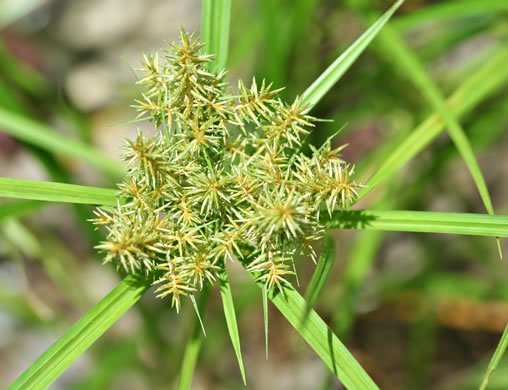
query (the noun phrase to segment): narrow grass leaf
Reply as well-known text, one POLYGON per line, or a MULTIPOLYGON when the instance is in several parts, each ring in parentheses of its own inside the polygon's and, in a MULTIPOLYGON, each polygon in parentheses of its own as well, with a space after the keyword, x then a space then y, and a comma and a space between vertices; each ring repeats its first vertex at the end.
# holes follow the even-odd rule
POLYGON ((264 60, 258 64, 258 74, 262 74, 264 78, 272 83, 275 88, 286 87, 280 94, 283 99, 288 96, 288 88, 292 86, 288 82, 288 65, 292 55, 297 47, 302 46, 302 36, 315 15, 315 9, 319 6, 320 0, 294 0, 290 2, 267 0, 262 0, 258 2, 259 18, 262 24, 262 35, 259 39, 263 42, 264 60))
POLYGON ((61 337, 49 348, 22 374, 9 386, 7 390, 35 390, 47 388, 80 356, 133 305, 138 301, 146 290, 150 287, 150 283, 140 279, 133 275, 129 275, 104 298, 79 320, 61 337))
POLYGON ((227 274, 225 272, 221 275, 220 282, 220 291, 222 299, 225 317, 230 338, 234 348, 244 384, 246 384, 246 379, 240 345, 240 339, 237 322, 231 289, 227 274))
POLYGON ((328 233, 324 237, 320 257, 317 265, 305 294, 306 307, 304 321, 310 312, 314 307, 327 281, 334 264, 336 254, 335 243, 332 237, 328 233))
POLYGON ((114 178, 119 178, 124 176, 125 170, 121 163, 116 161, 101 153, 89 146, 80 142, 63 136, 56 133, 45 125, 33 120, 26 118, 22 115, 10 112, 0 107, 0 129, 13 137, 53 153, 58 153, 73 159, 80 159, 87 162, 114 178))
MULTIPOLYGON (((46 100, 51 94, 44 83, 46 80, 32 69, 33 74, 27 71, 17 59, 10 57, 0 41, 0 73, 7 72, 14 83, 18 83, 25 93, 37 96, 38 100, 46 100), (30 89, 35 87, 35 92, 30 89)), ((65 167, 65 161, 61 161, 57 160, 56 156, 47 151, 29 144, 24 143, 25 150, 38 160, 47 172, 51 181, 66 183, 73 183, 72 177, 65 167)), ((30 114, 24 106, 19 96, 12 88, 11 83, 0 83, 0 105, 12 112, 16 112, 26 118, 31 118, 30 114)), ((102 235, 86 221, 92 217, 91 211, 85 206, 81 204, 74 204, 73 208, 82 231, 87 235, 90 242, 96 244, 102 239, 102 235)), ((89 134, 86 126, 82 125, 81 117, 70 108, 61 103, 58 103, 61 113, 65 115, 72 122, 76 122, 77 126, 72 126, 74 130, 78 130, 82 139, 89 140, 89 134)))
POLYGON ((212 35, 213 13, 213 9, 212 9, 214 1, 212 0, 202 0, 202 9, 201 14, 202 18, 201 23, 201 41, 204 45, 204 49, 205 53, 213 53, 212 51, 214 44, 211 42, 213 34, 212 35))
POLYGON ((398 0, 394 5, 365 32, 344 52, 316 79, 307 89, 302 95, 302 103, 311 107, 315 106, 321 99, 336 83, 351 66, 374 38, 403 2, 403 0, 398 0))
MULTIPOLYGON (((448 105, 452 113, 458 117, 465 114, 491 94, 503 86, 508 80, 508 67, 504 66, 508 61, 508 47, 504 45, 497 54, 458 88, 448 100, 448 105)), ((444 129, 444 124, 439 115, 435 114, 428 118, 414 130, 410 134, 406 139, 399 143, 396 147, 369 179, 366 187, 361 189, 356 201, 360 200, 375 188, 387 180, 402 166, 414 157, 439 135, 444 129)))
POLYGON ((191 294, 192 301, 196 314, 192 328, 192 332, 189 339, 186 343, 182 361, 182 365, 180 371, 180 376, 178 386, 178 390, 185 390, 190 389, 191 384, 202 343, 204 337, 206 337, 206 333, 202 321, 200 312, 204 313, 208 304, 210 293, 210 286, 205 284, 199 296, 199 301, 197 302, 191 294))
POLYGON ((477 17, 481 15, 490 14, 498 12, 508 11, 508 2, 505 0, 455 0, 451 1, 432 3, 420 8, 413 12, 408 12, 393 19, 390 23, 393 27, 399 30, 406 30, 420 25, 425 22, 430 21, 434 22, 443 21, 456 20, 460 18, 471 17, 477 17))
POLYGON ((215 71, 218 72, 222 71, 226 66, 229 48, 229 44, 231 9, 231 0, 215 0, 213 4, 218 4, 215 8, 216 32, 215 38, 216 46, 215 52, 217 56, 216 58, 215 71))
POLYGON ((117 201, 117 190, 69 184, 19 179, 0 177, 0 197, 4 197, 44 201, 74 203, 98 205, 114 205, 117 201))
MULTIPOLYGON (((270 0, 259 0, 259 16, 263 24, 263 35, 261 38, 263 42, 266 59, 260 65, 260 73, 273 84, 276 89, 287 85, 287 61, 291 52, 292 45, 291 16, 293 12, 297 11, 297 4, 298 0, 292 2, 290 11, 283 2, 278 2, 270 0)), ((285 91, 282 91, 282 96, 284 96, 285 91)))
POLYGON ((266 286, 263 286, 262 291, 262 295, 263 311, 264 319, 265 341, 265 348, 266 360, 268 360, 268 341, 269 337, 268 318, 268 292, 266 286))
POLYGON ((227 62, 229 43, 229 36, 231 12, 231 0, 203 0, 202 5, 202 35, 201 39, 205 44, 204 50, 207 53, 215 55, 215 59, 208 64, 208 69, 212 72, 218 73, 224 69, 227 62))
POLYGON ((480 390, 486 390, 490 377, 495 369, 496 369, 499 363, 507 348, 508 344, 508 324, 505 329, 498 345, 490 361, 486 372, 481 383, 480 390))
POLYGON ((323 221, 326 227, 330 228, 398 231, 417 232, 440 233, 501 237, 508 237, 508 216, 482 214, 412 211, 364 210, 344 211, 334 213, 331 218, 323 221))
MULTIPOLYGON (((435 112, 439 113, 445 125, 448 129, 449 134, 467 166, 475 183, 487 212, 494 215, 494 210, 484 177, 482 173, 469 141, 456 117, 447 106, 445 101, 440 92, 426 72, 416 56, 412 52, 391 26, 387 25, 383 31, 381 31, 378 38, 390 54, 389 59, 393 61, 394 65, 399 67, 419 90, 433 108, 435 112)), ((498 246, 500 251, 500 245, 498 239, 498 246)))
POLYGON ((200 310, 196 301, 194 295, 190 295, 190 298, 194 308, 197 319, 203 333, 203 337, 204 335, 206 338, 206 333, 202 319, 200 314, 200 310))
MULTIPOLYGON (((311 310, 304 325, 301 320, 304 317, 307 305, 303 297, 291 286, 285 286, 283 296, 276 288, 269 291, 269 298, 295 329, 318 355, 321 359, 337 377, 347 389, 353 390, 360 389, 365 390, 378 389, 378 387, 349 351, 328 327, 315 311, 311 310)), ((264 283, 257 281, 259 288, 263 288, 264 283)))

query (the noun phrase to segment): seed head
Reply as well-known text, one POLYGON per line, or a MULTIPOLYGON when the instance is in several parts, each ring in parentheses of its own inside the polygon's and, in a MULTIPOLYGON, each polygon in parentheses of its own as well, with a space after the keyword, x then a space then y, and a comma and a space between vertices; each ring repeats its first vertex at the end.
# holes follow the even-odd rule
POLYGON ((354 169, 340 158, 341 148, 332 149, 330 140, 318 149, 311 147, 312 154, 308 157, 300 152, 300 146, 316 120, 305 113, 307 109, 298 97, 291 105, 281 101, 276 90, 263 80, 259 86, 254 78, 249 89, 240 81, 236 96, 224 80, 225 72, 213 75, 203 66, 213 58, 201 52, 203 46, 198 39, 181 30, 179 44, 171 43, 171 48, 161 54, 145 55, 138 84, 145 89, 134 106, 139 112, 139 117, 146 119, 162 130, 156 136, 147 138, 140 132, 134 140, 127 140, 123 157, 128 167, 127 177, 119 186, 119 203, 114 209, 97 209, 94 223, 107 229, 107 239, 97 247, 105 256, 105 262, 112 262, 126 272, 150 274, 159 286, 156 291, 159 297, 171 296, 173 305, 179 311, 181 298, 203 288, 205 283, 213 283, 224 271, 226 261, 237 258, 269 288, 277 287, 282 292, 294 270, 293 256, 296 252, 309 253, 315 262, 316 256, 311 244, 322 237, 324 228, 320 222, 320 207, 325 206, 330 213, 335 209, 345 208, 354 197, 359 186, 352 178, 354 169))

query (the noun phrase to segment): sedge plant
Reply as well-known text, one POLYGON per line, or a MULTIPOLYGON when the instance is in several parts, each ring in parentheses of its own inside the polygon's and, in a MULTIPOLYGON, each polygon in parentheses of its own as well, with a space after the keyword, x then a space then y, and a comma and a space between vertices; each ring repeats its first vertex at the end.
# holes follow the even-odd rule
MULTIPOLYGON (((123 155, 125 168, 87 146, 53 134, 49 128, 0 109, 0 122, 5 131, 48 150, 84 159, 114 177, 123 176, 118 190, 0 178, 0 196, 28 199, 0 210, 0 219, 20 215, 43 205, 42 200, 100 205, 93 221, 108 237, 97 246, 106 263, 113 263, 127 277, 82 318, 10 385, 9 389, 41 389, 47 387, 117 320, 155 283, 158 297, 167 297, 178 312, 184 296, 188 296, 199 313, 204 309, 211 285, 219 283, 229 333, 245 380, 239 337, 231 289, 225 267, 228 262, 239 261, 253 277, 262 291, 265 323, 267 329, 267 300, 271 301, 348 389, 377 389, 377 385, 312 307, 331 272, 335 252, 333 241, 325 233, 326 229, 345 228, 484 235, 494 237, 508 237, 508 217, 495 215, 377 210, 348 210, 350 205, 386 180, 448 126, 454 141, 471 171, 489 213, 493 214, 489 195, 468 141, 456 119, 508 80, 508 71, 500 65, 508 60, 507 49, 503 48, 445 102, 398 39, 386 38, 397 46, 392 49, 414 84, 432 91, 425 96, 436 113, 393 149, 364 187, 353 179, 353 166, 341 159, 341 147, 333 149, 331 138, 305 155, 302 150, 310 132, 321 124, 310 112, 365 49, 401 4, 397 2, 323 72, 311 86, 292 102, 286 103, 268 81, 228 84, 225 70, 231 2, 203 0, 202 41, 181 31, 180 42, 157 54, 145 55, 138 81, 144 92, 134 105, 140 120, 150 121, 158 131, 153 137, 140 131, 135 139, 126 141, 123 155), (304 299, 293 286, 294 256, 305 253, 318 264, 304 299), (318 258, 312 243, 324 237, 323 247, 318 258)), ((189 388, 203 332, 193 332, 184 354, 179 389, 189 388)), ((505 350, 508 338, 505 333, 482 383, 483 389, 505 350)), ((358 286, 347 287, 354 293, 358 286)), ((360 8, 360 1, 351 4, 360 8)))

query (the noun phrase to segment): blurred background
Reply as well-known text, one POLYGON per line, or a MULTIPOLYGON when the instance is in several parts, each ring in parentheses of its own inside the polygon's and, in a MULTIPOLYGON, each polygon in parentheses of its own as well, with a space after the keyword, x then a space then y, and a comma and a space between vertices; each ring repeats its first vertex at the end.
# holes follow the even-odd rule
MULTIPOLYGON (((334 231, 338 251, 333 271, 316 309, 348 347, 382 389, 475 389, 508 320, 508 265, 499 259, 494 239, 468 236, 397 233, 334 231)), ((137 68, 143 55, 166 47, 165 40, 176 40, 179 27, 200 33, 201 5, 199 0, 0 0, 0 116, 7 112, 36 121, 69 138, 90 144, 119 161, 123 139, 134 136, 137 128, 150 129, 149 123, 126 123, 137 116, 131 105, 140 94, 132 68, 137 68)), ((112 266, 103 266, 94 248, 104 232, 92 230, 90 206, 47 205, 19 218, 0 221, 0 389, 8 385, 56 339, 121 280, 112 266)), ((233 4, 228 78, 233 85, 239 77, 249 84, 253 75, 285 88, 281 95, 290 102, 368 27, 370 14, 388 9, 391 1, 271 0, 234 0, 233 4)), ((343 157, 357 166, 357 179, 364 183, 392 149, 433 111, 427 102, 405 77, 385 47, 377 39, 315 109, 312 115, 334 121, 320 123, 311 136, 316 146, 346 124, 335 144, 349 143, 343 157)), ((167 389, 176 387, 183 350, 194 315, 189 301, 178 316, 167 300, 158 300, 149 292, 50 388, 55 389, 167 389)), ((508 7, 505 1, 486 0, 480 3, 467 0, 408 0, 390 23, 414 51, 445 96, 449 96, 508 41, 508 7)), ((274 307, 270 307, 269 361, 265 360, 261 293, 241 268, 230 266, 248 385, 252 389, 342 389, 340 384, 274 307)), ((445 131, 422 153, 400 170, 390 182, 372 192, 357 207, 427 211, 486 212, 468 171, 445 131)), ((479 160, 497 213, 508 215, 508 87, 500 85, 460 118, 479 160)), ((54 154, 3 132, 0 124, 0 176, 111 187, 121 178, 103 174, 84 162, 54 154)), ((215 290, 204 321, 207 330, 192 389, 243 389, 243 385, 222 312, 220 298, 215 290)), ((505 358, 491 380, 490 389, 508 389, 508 362, 505 358)), ((300 288, 303 293, 315 267, 311 261, 303 258, 297 264, 300 288)), ((8 207, 6 199, 0 199, 0 208, 8 207)))

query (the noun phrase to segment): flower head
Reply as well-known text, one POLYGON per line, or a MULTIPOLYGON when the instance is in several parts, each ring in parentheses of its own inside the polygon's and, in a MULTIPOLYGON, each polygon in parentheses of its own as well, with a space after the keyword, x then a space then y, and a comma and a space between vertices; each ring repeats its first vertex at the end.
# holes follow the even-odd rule
POLYGON ((105 255, 105 262, 112 262, 127 272, 153 274, 159 297, 171 296, 173 305, 179 310, 181 298, 203 288, 205 283, 213 283, 222 274, 227 260, 237 258, 269 288, 277 287, 280 291, 294 272, 293 255, 298 251, 308 253, 315 260, 312 242, 321 238, 324 228, 319 221, 321 205, 329 210, 344 208, 356 194, 357 183, 352 179, 353 168, 340 158, 341 148, 332 149, 329 141, 318 149, 312 147, 312 156, 306 156, 299 151, 303 139, 314 125, 315 119, 305 113, 306 108, 298 97, 292 104, 283 103, 278 96, 278 92, 263 80, 259 86, 254 78, 249 89, 239 81, 237 96, 224 81, 225 73, 211 74, 203 66, 213 58, 201 52, 203 45, 195 38, 181 30, 181 44, 174 44, 162 54, 145 55, 138 83, 145 89, 135 107, 143 117, 164 130, 153 137, 146 137, 140 132, 136 139, 127 141, 124 156, 129 173, 120 187, 118 206, 113 209, 99 209, 94 223, 107 227, 107 239, 97 247, 105 255))

